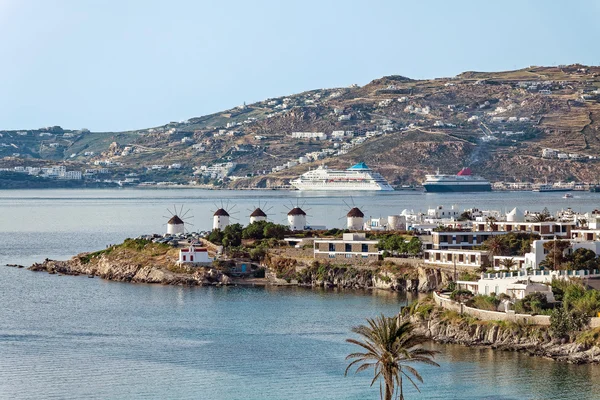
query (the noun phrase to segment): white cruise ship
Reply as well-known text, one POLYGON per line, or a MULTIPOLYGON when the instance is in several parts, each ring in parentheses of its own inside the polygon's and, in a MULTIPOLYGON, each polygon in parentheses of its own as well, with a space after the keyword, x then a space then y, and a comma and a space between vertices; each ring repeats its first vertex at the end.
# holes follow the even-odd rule
POLYGON ((291 185, 300 190, 315 191, 319 190, 324 191, 392 191, 394 190, 385 179, 378 173, 371 170, 365 163, 361 162, 345 170, 331 170, 324 166, 320 166, 316 169, 308 171, 296 179, 290 181, 291 185))
POLYGON ((426 180, 423 184, 423 186, 427 192, 474 192, 491 191, 492 189, 490 182, 479 176, 472 175, 472 172, 470 168, 464 168, 456 175, 446 175, 438 173, 434 175, 426 175, 426 180))

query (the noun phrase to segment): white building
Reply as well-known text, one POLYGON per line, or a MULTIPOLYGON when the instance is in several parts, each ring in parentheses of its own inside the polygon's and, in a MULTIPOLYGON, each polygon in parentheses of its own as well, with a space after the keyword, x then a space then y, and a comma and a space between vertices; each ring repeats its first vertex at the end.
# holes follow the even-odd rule
POLYGON ((325 140, 327 139, 327 135, 323 132, 292 132, 290 137, 297 139, 308 139, 325 140))
POLYGON ((489 295, 493 293, 497 295, 504 294, 516 300, 521 300, 527 295, 533 293, 540 293, 544 294, 549 302, 554 302, 555 300, 550 286, 543 283, 532 282, 528 277, 516 277, 512 278, 498 279, 481 279, 477 282, 465 281, 457 281, 459 289, 466 289, 471 291, 475 294, 482 295, 489 295))
POLYGON ((193 246, 188 247, 180 249, 179 256, 178 264, 190 264, 194 265, 201 264, 210 264, 213 260, 213 258, 209 257, 208 250, 205 248, 193 246))
MULTIPOLYGON (((553 239, 542 239, 540 240, 535 240, 531 245, 531 252, 525 254, 525 261, 524 268, 540 269, 540 263, 546 259, 548 252, 544 247, 544 244, 553 242, 553 239)), ((570 254, 581 247, 592 251, 597 254, 600 254, 600 241, 590 241, 575 239, 568 239, 571 243, 569 248, 565 250, 565 254, 570 254)))

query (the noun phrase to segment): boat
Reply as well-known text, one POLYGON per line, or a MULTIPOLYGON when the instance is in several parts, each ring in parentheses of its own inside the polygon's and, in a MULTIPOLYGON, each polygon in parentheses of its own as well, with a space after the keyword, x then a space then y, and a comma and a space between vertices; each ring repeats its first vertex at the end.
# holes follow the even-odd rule
POLYGON ((589 187, 589 191, 592 192, 600 192, 600 185, 592 185, 589 187))
POLYGON ((563 197, 563 198, 567 199, 568 198, 573 198, 573 194, 569 193, 565 193, 563 197))
POLYGON ((329 169, 324 165, 318 167, 303 174, 299 177, 290 181, 290 184, 297 189, 303 191, 394 191, 393 187, 387 182, 383 176, 369 168, 363 161, 352 166, 345 170, 335 170, 329 169))
POLYGON ((430 175, 426 175, 426 180, 423 184, 423 186, 427 192, 487 192, 492 191, 491 183, 487 180, 477 175, 473 175, 470 168, 467 167, 462 169, 455 175, 450 175, 440 174, 438 169, 437 174, 430 175))
POLYGON ((558 184, 552 185, 554 184, 543 184, 536 188, 531 191, 538 192, 565 192, 572 191, 574 187, 570 186, 567 186, 558 184))

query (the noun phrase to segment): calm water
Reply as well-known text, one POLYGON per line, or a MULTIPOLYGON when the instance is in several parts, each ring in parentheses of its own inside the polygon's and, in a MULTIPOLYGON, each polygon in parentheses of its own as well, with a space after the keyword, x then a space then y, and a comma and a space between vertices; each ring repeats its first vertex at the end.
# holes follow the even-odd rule
MULTIPOLYGON (((93 279, 33 273, 22 269, 0 268, 0 399, 154 398, 159 399, 376 399, 379 391, 368 387, 370 373, 344 378, 345 355, 354 349, 345 343, 350 328, 379 313, 394 314, 407 300, 393 293, 338 292, 283 288, 190 288, 124 284, 93 279)), ((166 206, 182 205, 192 209, 196 229, 208 229, 214 204, 229 199, 240 212, 240 222, 246 222, 247 209, 266 201, 276 222, 283 222, 285 207, 303 201, 313 223, 341 226, 340 215, 349 197, 302 196, 298 193, 176 190, 52 191, 0 191, 0 263, 29 263, 47 258, 67 258, 81 251, 98 249, 129 236, 162 231, 166 206)), ((409 388, 409 399, 600 399, 600 367, 564 365, 519 354, 451 346, 436 346, 442 353, 438 358, 442 368, 419 366, 425 380, 420 395, 409 388)), ((387 215, 405 208, 424 209, 429 205, 458 203, 461 207, 500 208, 517 206, 536 210, 545 204, 550 210, 566 207, 566 201, 556 194, 500 193, 477 195, 470 198, 414 193, 354 197, 356 205, 364 205, 371 215, 387 215)), ((585 211, 598 207, 599 195, 582 193, 569 201, 571 207, 585 211)))

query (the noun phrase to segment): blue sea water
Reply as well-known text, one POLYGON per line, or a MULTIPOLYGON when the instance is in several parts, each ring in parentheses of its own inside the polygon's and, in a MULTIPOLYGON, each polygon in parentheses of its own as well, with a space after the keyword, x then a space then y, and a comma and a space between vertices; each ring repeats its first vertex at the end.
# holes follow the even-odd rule
MULTIPOLYGON (((99 249, 130 236, 162 230, 164 210, 173 203, 186 205, 195 212, 195 226, 203 226, 203 218, 222 200, 236 203, 241 215, 260 201, 272 204, 273 212, 297 201, 296 195, 277 192, 187 191, 0 191, 0 399, 377 399, 378 387, 369 388, 371 372, 344 377, 345 356, 355 349, 344 340, 352 335, 349 329, 378 314, 395 314, 408 300, 401 295, 380 291, 331 291, 294 288, 193 288, 119 283, 87 278, 52 275, 2 266, 7 263, 28 264, 48 258, 64 259, 82 251, 99 249)), ((520 354, 450 345, 429 345, 440 352, 437 359, 442 367, 417 366, 424 379, 420 393, 406 385, 407 399, 600 399, 600 366, 573 366, 520 354)), ((390 207, 415 208, 427 199, 433 204, 454 204, 453 198, 398 194, 353 198, 386 216, 390 207)), ((564 199, 503 193, 481 199, 475 206, 483 208, 547 206, 551 209, 561 208, 564 199)), ((334 211, 349 201, 346 197, 302 197, 314 218, 341 224, 334 211)), ((595 209, 598 197, 586 193, 576 207, 595 209)))

